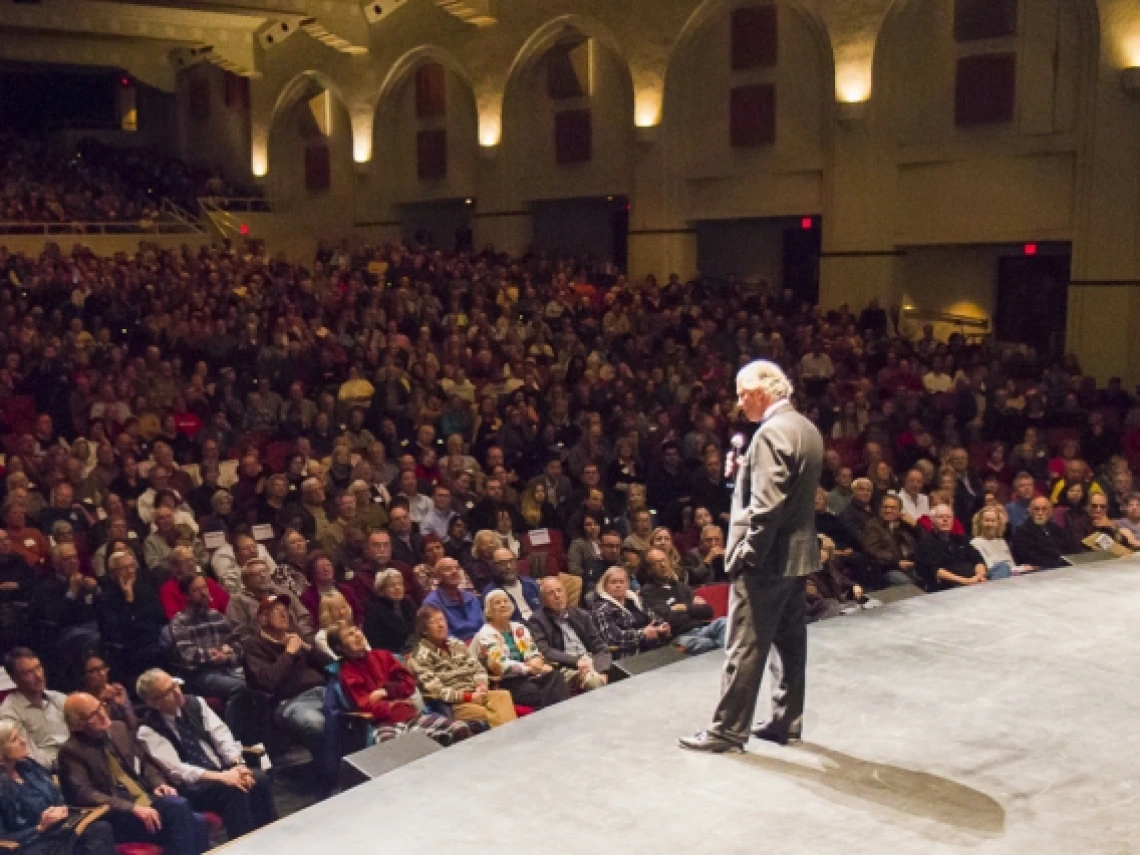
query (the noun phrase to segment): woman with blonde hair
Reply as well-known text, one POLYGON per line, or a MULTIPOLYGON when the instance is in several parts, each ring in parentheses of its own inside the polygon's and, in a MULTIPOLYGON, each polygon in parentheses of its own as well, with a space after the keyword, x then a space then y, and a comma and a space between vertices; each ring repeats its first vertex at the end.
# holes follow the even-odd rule
POLYGON ((987 569, 987 576, 990 580, 1007 578, 1017 570, 1008 543, 1004 538, 1007 523, 1002 514, 994 507, 984 507, 974 515, 972 522, 973 538, 970 543, 982 557, 987 569))
POLYGON ((671 531, 666 526, 659 526, 653 530, 650 540, 650 548, 659 549, 665 554, 673 577, 684 581, 685 571, 682 565, 682 557, 674 544, 671 531))
POLYGON ((669 624, 653 618, 636 593, 629 589, 629 575, 625 568, 615 565, 606 570, 598 582, 593 614, 600 635, 612 651, 615 659, 664 645, 671 634, 669 624))
POLYGON ((546 484, 539 479, 534 479, 527 485, 521 497, 520 506, 521 515, 526 525, 528 530, 539 529, 553 529, 560 530, 560 525, 556 511, 548 500, 546 484))
POLYGON ((494 552, 500 546, 499 538, 496 532, 485 529, 475 533, 472 543, 472 560, 467 572, 474 587, 481 591, 493 582, 493 574, 494 552))

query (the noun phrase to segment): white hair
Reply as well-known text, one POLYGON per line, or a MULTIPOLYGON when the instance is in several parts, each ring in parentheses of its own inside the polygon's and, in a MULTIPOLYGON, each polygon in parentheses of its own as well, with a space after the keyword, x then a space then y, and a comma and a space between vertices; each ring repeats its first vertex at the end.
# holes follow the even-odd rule
POLYGON ((741 368, 736 377, 737 390, 749 390, 762 389, 766 395, 774 401, 782 400, 790 398, 794 390, 792 384, 782 369, 774 363, 766 360, 755 360, 741 368))
POLYGON ((146 671, 137 678, 136 685, 136 691, 138 695, 144 702, 148 702, 157 683, 164 678, 170 677, 164 670, 157 668, 153 668, 146 671))
POLYGON ((17 721, 9 719, 2 719, 0 722, 0 757, 4 756, 4 748, 14 739, 16 735, 23 735, 23 729, 21 724, 17 721))
POLYGON ((504 598, 510 601, 510 598, 506 592, 500 588, 494 588, 486 593, 484 600, 484 608, 488 612, 493 601, 500 598, 504 598))

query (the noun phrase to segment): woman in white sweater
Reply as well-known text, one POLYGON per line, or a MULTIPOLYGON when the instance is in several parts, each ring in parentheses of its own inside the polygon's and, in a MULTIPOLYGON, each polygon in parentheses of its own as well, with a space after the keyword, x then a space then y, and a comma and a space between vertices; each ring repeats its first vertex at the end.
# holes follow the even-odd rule
POLYGON ((1006 522, 999 510, 993 507, 985 507, 974 516, 972 527, 974 536, 971 543, 982 557, 986 565, 988 578, 992 580, 1006 578, 1017 572, 1008 543, 1004 538, 1006 522))

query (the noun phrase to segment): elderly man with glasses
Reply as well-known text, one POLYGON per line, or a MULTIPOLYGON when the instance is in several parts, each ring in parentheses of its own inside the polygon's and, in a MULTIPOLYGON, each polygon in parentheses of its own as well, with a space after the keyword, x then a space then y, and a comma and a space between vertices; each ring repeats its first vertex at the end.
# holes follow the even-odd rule
POLYGON ((1016 528, 1011 539, 1011 551, 1014 561, 1019 565, 1029 565, 1043 570, 1065 566, 1064 555, 1084 551, 1072 539, 1068 532, 1052 520, 1053 504, 1048 498, 1041 496, 1033 499, 1029 506, 1029 519, 1016 528))
POLYGON ((259 770, 252 770, 245 765, 242 747, 228 727, 201 698, 182 693, 183 682, 160 669, 151 669, 139 677, 136 688, 138 695, 147 706, 138 731, 138 738, 164 773, 180 788, 195 811, 214 811, 222 817, 228 837, 232 840, 276 820, 276 811, 268 778, 259 770))

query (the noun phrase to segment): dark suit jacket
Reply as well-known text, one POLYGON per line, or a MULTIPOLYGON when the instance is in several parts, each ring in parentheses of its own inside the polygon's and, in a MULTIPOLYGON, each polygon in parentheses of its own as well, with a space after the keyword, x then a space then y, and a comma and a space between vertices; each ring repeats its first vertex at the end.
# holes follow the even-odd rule
POLYGON ((171 783, 123 722, 113 721, 104 741, 95 740, 82 734, 74 734, 60 749, 58 760, 60 784, 67 804, 79 807, 108 805, 111 810, 129 812, 135 805, 112 779, 105 753, 107 746, 116 754, 123 769, 133 776, 140 787, 153 797, 155 787, 171 783))
POLYGON ((823 441, 815 425, 784 402, 763 421, 754 436, 736 479, 726 551, 726 569, 732 578, 745 571, 765 576, 804 576, 818 569, 820 552, 815 528, 814 501, 822 469, 823 441))
MULTIPOLYGON (((534 611, 528 625, 538 649, 548 661, 570 668, 577 668, 577 657, 564 653, 565 644, 562 630, 546 608, 534 611)), ((591 616, 585 611, 579 608, 572 607, 567 610, 567 621, 593 657, 595 671, 602 674, 606 673, 613 662, 607 645, 601 638, 591 616)))

